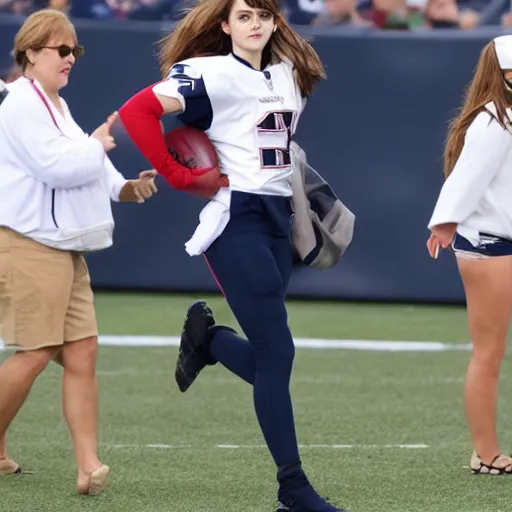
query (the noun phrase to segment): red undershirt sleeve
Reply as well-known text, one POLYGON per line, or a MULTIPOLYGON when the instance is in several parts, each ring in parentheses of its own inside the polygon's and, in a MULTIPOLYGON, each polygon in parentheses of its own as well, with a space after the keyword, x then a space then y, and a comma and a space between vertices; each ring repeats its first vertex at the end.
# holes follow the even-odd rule
POLYGON ((194 174, 201 174, 201 170, 195 169, 193 174, 190 170, 175 160, 168 152, 161 129, 160 120, 164 113, 162 105, 153 91, 154 84, 137 93, 124 104, 119 110, 119 116, 129 136, 139 150, 158 173, 162 175, 173 188, 180 190, 188 190, 195 182, 197 178, 194 174))

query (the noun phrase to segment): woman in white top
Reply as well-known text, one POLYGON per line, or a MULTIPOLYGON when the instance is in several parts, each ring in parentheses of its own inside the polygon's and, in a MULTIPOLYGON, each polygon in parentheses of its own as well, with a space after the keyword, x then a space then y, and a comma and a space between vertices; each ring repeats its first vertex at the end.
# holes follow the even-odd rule
POLYGON ((143 171, 137 180, 126 180, 115 168, 105 154, 116 146, 110 130, 117 117, 116 112, 89 137, 76 124, 58 90, 66 86, 76 58, 82 54, 73 25, 63 13, 45 9, 28 17, 15 38, 14 56, 24 75, 8 86, 8 94, 1 94, 0 117, 0 332, 6 344, 16 351, 0 368, 0 473, 20 473, 19 466, 6 456, 5 432, 26 398, 36 378, 52 359, 63 365, 63 412, 71 432, 78 469, 77 489, 80 494, 98 494, 105 485, 109 468, 101 463, 97 453, 98 396, 95 372, 98 333, 89 274, 82 253, 111 247, 114 224, 110 200, 142 202, 156 191, 154 184, 155 171, 143 171))
POLYGON ((473 344, 473 354, 468 368, 465 393, 466 412, 474 448, 470 463, 472 473, 496 474, 512 473, 512 458, 501 454, 496 433, 496 406, 500 366, 505 352, 507 331, 512 313, 512 139, 510 123, 512 99, 512 34, 495 38, 483 50, 462 110, 451 126, 445 149, 445 180, 428 227, 432 233, 427 244, 431 256, 437 259, 439 248, 451 247, 455 253, 458 267, 465 289, 470 334, 473 344))

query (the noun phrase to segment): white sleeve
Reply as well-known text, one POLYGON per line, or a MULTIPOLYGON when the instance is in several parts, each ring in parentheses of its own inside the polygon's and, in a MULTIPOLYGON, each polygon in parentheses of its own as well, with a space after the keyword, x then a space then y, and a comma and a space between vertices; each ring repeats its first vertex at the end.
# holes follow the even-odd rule
POLYGON ((206 92, 203 79, 201 73, 187 64, 180 63, 176 63, 171 68, 165 80, 161 81, 153 87, 153 91, 158 94, 174 98, 180 101, 183 111, 186 110, 187 99, 192 98, 196 98, 200 96, 206 96, 206 92))
POLYGON ((108 181, 110 188, 110 196, 112 201, 119 201, 119 197, 121 190, 124 186, 128 180, 120 173, 111 161, 107 155, 105 158, 105 166, 107 170, 108 176, 108 181))
POLYGON ((153 87, 153 92, 162 96, 170 97, 179 100, 183 112, 185 110, 186 106, 185 100, 183 96, 180 91, 180 85, 176 80, 167 79, 161 82, 160 82, 153 87))
POLYGON ((489 185, 499 170, 512 146, 512 135, 507 131, 493 118, 488 113, 482 112, 474 120, 467 130, 463 148, 453 170, 446 180, 442 188, 433 213, 428 225, 429 229, 437 225, 448 223, 461 223, 477 210, 480 201, 489 185))
POLYGON ((80 186, 100 179, 105 174, 105 166, 104 162, 105 154, 103 146, 98 140, 89 137, 79 141, 71 140, 60 132, 55 126, 46 108, 20 97, 12 101, 6 101, 2 106, 2 120, 23 160, 27 164, 27 169, 32 175, 52 188, 68 188, 80 186))

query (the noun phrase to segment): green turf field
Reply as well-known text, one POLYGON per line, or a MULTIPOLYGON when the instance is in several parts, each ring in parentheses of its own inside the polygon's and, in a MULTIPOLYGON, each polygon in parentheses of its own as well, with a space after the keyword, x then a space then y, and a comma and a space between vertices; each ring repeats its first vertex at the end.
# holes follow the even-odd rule
MULTIPOLYGON (((107 492, 96 498, 79 497, 75 490, 75 470, 68 434, 60 410, 60 368, 53 364, 41 377, 14 424, 9 438, 11 455, 24 466, 37 472, 33 475, 0 478, 0 512, 73 512, 77 511, 154 512, 272 512, 275 504, 275 472, 253 415, 251 389, 220 367, 208 369, 185 395, 178 392, 172 376, 177 347, 151 348, 127 348, 101 347, 98 367, 101 390, 101 457, 113 470, 107 492)), ((304 466, 313 483, 336 504, 347 506, 351 512, 503 512, 512 510, 510 478, 474 477, 467 471, 470 449, 462 405, 463 378, 470 352, 452 351, 426 353, 298 349, 292 386, 298 433, 304 466)), ((462 308, 298 302, 289 304, 290 323, 296 337, 432 341, 468 343, 465 313, 462 308)), ((103 334, 179 335, 185 310, 192 298, 172 296, 97 294, 99 324, 103 334)), ((511 362, 508 358, 503 367, 500 409, 500 432, 503 450, 508 453, 512 447, 510 395, 512 391, 511 362)), ((219 322, 232 322, 232 316, 220 297, 210 299, 219 322)))

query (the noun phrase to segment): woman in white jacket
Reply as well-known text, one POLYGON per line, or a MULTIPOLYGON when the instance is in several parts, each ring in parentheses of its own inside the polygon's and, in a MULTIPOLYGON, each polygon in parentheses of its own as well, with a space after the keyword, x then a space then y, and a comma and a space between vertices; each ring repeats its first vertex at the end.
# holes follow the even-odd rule
POLYGON ((0 335, 15 352, 0 368, 0 473, 19 473, 19 466, 7 457, 5 439, 7 428, 28 395, 34 381, 52 359, 63 365, 63 412, 71 432, 78 469, 77 488, 80 494, 98 494, 105 486, 109 468, 100 462, 97 445, 98 395, 95 372, 98 333, 89 274, 82 253, 104 249, 111 245, 114 225, 110 200, 142 202, 156 191, 154 183, 155 171, 143 171, 137 180, 126 180, 115 168, 105 154, 116 146, 110 131, 117 116, 116 112, 88 138, 74 121, 66 104, 58 92, 67 85, 70 71, 83 50, 78 44, 74 28, 66 16, 58 11, 42 10, 28 17, 15 38, 14 56, 24 75, 8 86, 8 93, 1 94, 0 115, 0 335))
POLYGON ((445 150, 445 180, 428 227, 432 233, 427 244, 431 256, 436 258, 440 247, 453 249, 465 291, 470 335, 473 343, 473 352, 467 374, 465 393, 466 412, 474 449, 470 462, 471 471, 476 474, 512 474, 512 458, 501 454, 496 433, 496 408, 499 372, 506 346, 506 338, 512 312, 512 145, 511 123, 512 87, 512 34, 495 38, 483 50, 463 107, 450 129, 445 150))

